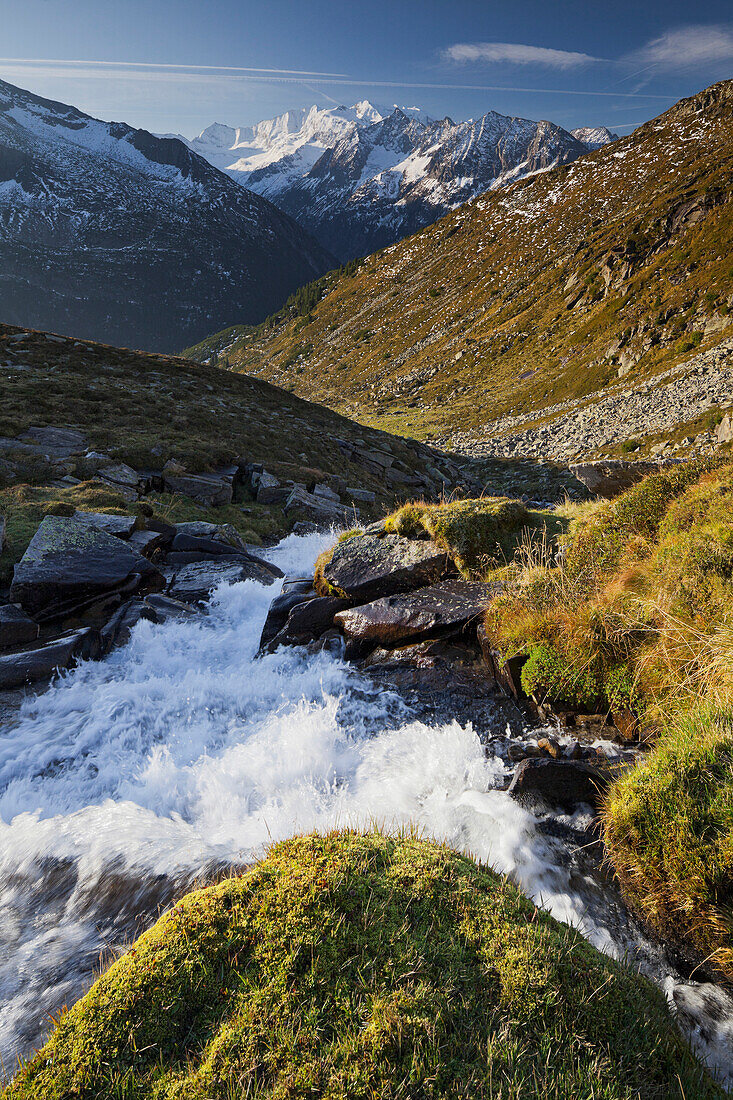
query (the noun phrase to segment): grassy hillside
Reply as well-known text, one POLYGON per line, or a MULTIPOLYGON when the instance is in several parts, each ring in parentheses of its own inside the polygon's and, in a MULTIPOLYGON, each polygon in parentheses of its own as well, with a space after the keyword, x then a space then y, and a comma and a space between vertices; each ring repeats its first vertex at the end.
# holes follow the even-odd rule
POLYGON ((733 319, 733 81, 726 81, 684 101, 620 141, 574 162, 474 200, 415 236, 320 280, 294 297, 283 310, 255 329, 230 329, 189 350, 185 355, 256 374, 366 422, 422 437, 482 424, 502 414, 537 409, 598 389, 628 371, 631 382, 654 373, 719 340, 733 319))
POLYGON ((637 974, 595 951, 580 934, 539 911, 505 880, 443 846, 415 838, 346 832, 296 838, 274 846, 266 859, 244 875, 187 895, 106 972, 84 998, 60 1017, 46 1046, 22 1069, 5 1094, 8 1100, 117 1097, 129 1100, 231 1100, 235 1097, 413 1100, 575 1100, 593 1096, 605 1100, 711 1100, 722 1095, 690 1053, 676 1031, 661 992, 637 974))
MULTIPOLYGON (((410 475, 426 473, 439 484, 444 460, 419 445, 366 428, 259 380, 173 357, 147 354, 0 325, 0 517, 6 517, 8 546, 0 554, 0 586, 7 578, 46 510, 59 504, 89 510, 133 510, 137 508, 109 487, 94 480, 83 458, 54 465, 27 451, 19 437, 31 427, 57 427, 81 431, 90 451, 101 452, 138 470, 161 470, 168 459, 175 459, 191 472, 202 472, 233 461, 262 463, 280 479, 308 483, 336 474, 349 485, 375 492, 375 504, 360 508, 365 516, 380 513, 416 491, 407 484, 410 475), (389 453, 397 479, 404 475, 407 481, 392 488, 383 474, 349 457, 351 446, 389 453), (82 482, 67 487, 52 483, 68 473, 82 482)), ((294 516, 286 517, 281 508, 241 499, 228 506, 208 510, 186 499, 157 493, 149 503, 172 520, 206 519, 234 524, 249 541, 257 542, 261 536, 278 537, 291 528, 294 516)))

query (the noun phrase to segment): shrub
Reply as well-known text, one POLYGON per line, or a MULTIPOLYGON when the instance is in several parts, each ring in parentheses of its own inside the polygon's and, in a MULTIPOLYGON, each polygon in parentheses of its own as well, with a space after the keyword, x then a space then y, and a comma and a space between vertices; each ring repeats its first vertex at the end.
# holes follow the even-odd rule
POLYGON ((101 977, 87 995, 59 1019, 49 1041, 8 1087, 7 1100, 87 1100, 114 1096, 137 1100, 227 1100, 231 1097, 426 1100, 504 1097, 519 1100, 566 1100, 594 1096, 610 1100, 661 1100, 678 1095, 690 1100, 720 1100, 722 1094, 692 1056, 673 1025, 663 995, 644 978, 597 952, 580 935, 537 909, 508 882, 443 846, 419 839, 347 832, 297 838, 275 846, 265 860, 243 875, 186 896, 101 977))

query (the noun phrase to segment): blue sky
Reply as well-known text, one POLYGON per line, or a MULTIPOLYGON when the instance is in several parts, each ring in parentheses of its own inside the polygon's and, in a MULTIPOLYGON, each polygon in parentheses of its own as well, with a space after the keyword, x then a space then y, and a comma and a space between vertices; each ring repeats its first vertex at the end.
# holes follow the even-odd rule
POLYGON ((365 0, 356 4, 346 0, 27 0, 0 0, 0 77, 48 97, 69 102, 99 117, 124 121, 158 132, 181 132, 190 137, 212 121, 244 125, 296 106, 354 102, 360 99, 421 106, 437 117, 472 118, 491 108, 510 114, 550 119, 568 127, 602 123, 624 134, 682 97, 733 73, 733 17, 730 1, 706 0, 693 5, 675 0, 553 1, 543 0, 365 0))

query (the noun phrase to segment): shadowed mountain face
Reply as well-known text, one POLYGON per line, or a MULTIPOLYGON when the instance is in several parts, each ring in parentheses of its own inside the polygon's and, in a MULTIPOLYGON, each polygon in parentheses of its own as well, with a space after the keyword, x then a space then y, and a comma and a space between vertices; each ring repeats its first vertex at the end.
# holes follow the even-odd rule
POLYGON ((470 198, 536 171, 567 162, 617 138, 603 127, 587 128, 571 133, 554 124, 510 117, 491 111, 476 120, 454 123, 451 119, 433 120, 414 108, 379 108, 365 101, 350 107, 318 108, 286 114, 253 127, 236 129, 214 123, 188 145, 252 190, 274 202, 344 261, 367 254, 419 230, 470 198))
POLYGON ((278 307, 292 290, 334 266, 333 257, 294 222, 261 197, 248 192, 174 138, 159 138, 123 124, 98 121, 69 106, 49 101, 0 81, 0 315, 4 321, 155 350, 175 350, 217 327, 237 321, 256 322, 278 307))

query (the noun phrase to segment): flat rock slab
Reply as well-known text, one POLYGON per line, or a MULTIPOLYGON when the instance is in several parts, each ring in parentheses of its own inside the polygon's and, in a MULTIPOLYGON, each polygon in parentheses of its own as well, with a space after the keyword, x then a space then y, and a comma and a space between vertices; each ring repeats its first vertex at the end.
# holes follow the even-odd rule
POLYGON ((334 622, 349 640, 379 644, 391 649, 404 640, 431 636, 462 625, 479 616, 496 593, 496 586, 462 579, 450 579, 411 592, 385 597, 364 605, 339 612, 334 616, 334 622))
POLYGON ((76 664, 79 660, 96 658, 100 652, 100 641, 98 631, 88 628, 68 632, 46 643, 14 653, 0 656, 0 691, 47 679, 58 670, 67 669, 76 664))
POLYGON ((176 572, 167 592, 174 599, 189 603, 197 603, 206 601, 214 589, 223 583, 235 583, 246 580, 254 580, 265 585, 273 584, 277 575, 269 565, 253 559, 239 559, 234 561, 229 560, 211 560, 192 563, 184 566, 176 572))
POLYGON ((77 522, 94 528, 123 539, 129 539, 134 530, 137 520, 136 516, 129 516, 103 513, 87 512, 78 511, 73 517, 77 522))
POLYGON ((210 474, 174 474, 164 472, 164 483, 166 491, 173 493, 179 493, 208 506, 214 507, 231 503, 233 498, 232 478, 210 474))
POLYGON ((39 625, 20 608, 12 604, 10 605, 0 606, 0 649, 23 645, 35 641, 39 633, 39 625))
POLYGON ((369 601, 419 588, 436 582, 448 572, 455 572, 455 567, 444 551, 428 540, 410 540, 397 535, 376 536, 364 533, 337 544, 331 560, 323 571, 327 581, 346 597, 354 601, 369 601))
POLYGON ((38 453, 49 455, 50 457, 63 458, 86 451, 88 446, 86 439, 83 435, 75 430, 51 427, 32 427, 19 437, 24 443, 37 449, 38 453))
POLYGON ((163 587, 163 577, 154 565, 117 537, 79 522, 73 517, 46 516, 42 522, 15 570, 10 592, 11 600, 20 604, 27 613, 40 621, 61 617, 108 593, 123 589, 131 591, 140 589, 155 590, 163 587))
POLYGON ((508 792, 513 798, 531 809, 546 807, 560 807, 569 811, 582 804, 598 807, 609 785, 611 777, 608 773, 588 764, 579 761, 544 759, 525 759, 517 765, 508 792))

